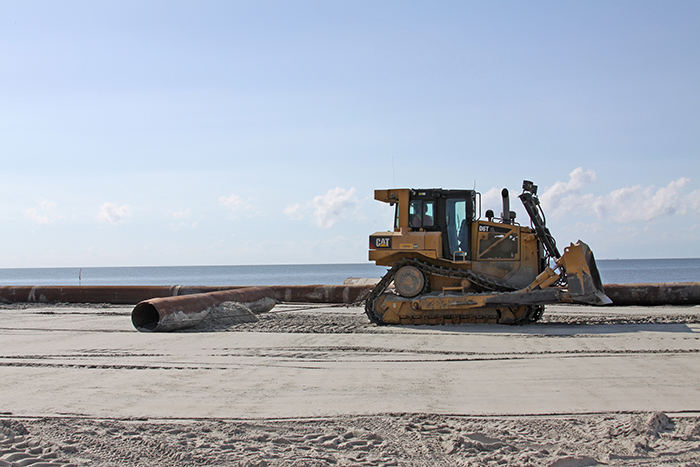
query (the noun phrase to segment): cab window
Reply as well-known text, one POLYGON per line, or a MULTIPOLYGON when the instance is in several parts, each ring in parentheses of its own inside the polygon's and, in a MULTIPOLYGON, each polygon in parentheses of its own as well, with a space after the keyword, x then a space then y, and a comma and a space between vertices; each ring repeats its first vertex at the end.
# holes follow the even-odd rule
POLYGON ((435 202, 431 200, 411 200, 409 207, 409 226, 416 229, 425 228, 432 228, 435 224, 435 202))
POLYGON ((462 258, 467 259, 469 256, 469 221, 467 217, 467 199, 448 199, 446 202, 446 224, 448 238, 449 252, 449 258, 452 258, 455 252, 463 252, 462 258))

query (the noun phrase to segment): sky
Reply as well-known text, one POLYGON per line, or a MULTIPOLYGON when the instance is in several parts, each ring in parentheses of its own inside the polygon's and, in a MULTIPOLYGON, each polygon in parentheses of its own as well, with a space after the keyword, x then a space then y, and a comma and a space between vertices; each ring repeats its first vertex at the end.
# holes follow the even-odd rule
POLYGON ((476 188, 482 195, 482 210, 501 211, 499 190, 509 188, 519 223, 530 224, 516 197, 525 178, 537 184, 549 228, 561 247, 582 238, 600 258, 700 258, 700 27, 700 1, 332 1, 2 1, 0 11, 0 268, 341 263, 366 263, 369 234, 392 229, 393 208, 373 199, 373 190, 391 188, 476 188))

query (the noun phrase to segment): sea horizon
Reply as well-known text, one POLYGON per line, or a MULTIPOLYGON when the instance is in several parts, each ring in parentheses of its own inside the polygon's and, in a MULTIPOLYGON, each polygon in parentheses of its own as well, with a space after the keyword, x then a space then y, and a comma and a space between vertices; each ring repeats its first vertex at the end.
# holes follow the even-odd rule
MULTIPOLYGON (((247 265, 151 266, 116 266, 100 267, 0 268, 0 286, 23 285, 238 285, 286 285, 341 284, 349 277, 368 278, 381 278, 388 268, 369 262, 359 263, 346 263, 247 265)), ((700 282, 700 258, 655 258, 651 259, 598 259, 597 263, 603 283, 686 282, 700 282)))
MULTIPOLYGON (((366 262, 339 262, 317 263, 269 263, 247 264, 190 264, 168 265, 128 265, 106 266, 22 266, 0 267, 0 270, 42 269, 87 269, 110 268, 169 268, 192 267, 247 267, 270 266, 314 266, 319 265, 323 266, 346 265, 374 264, 366 260, 366 262)), ((696 258, 689 258, 661 257, 659 258, 596 258, 596 262, 607 261, 640 261, 679 260, 696 260, 700 261, 700 257, 696 258)))

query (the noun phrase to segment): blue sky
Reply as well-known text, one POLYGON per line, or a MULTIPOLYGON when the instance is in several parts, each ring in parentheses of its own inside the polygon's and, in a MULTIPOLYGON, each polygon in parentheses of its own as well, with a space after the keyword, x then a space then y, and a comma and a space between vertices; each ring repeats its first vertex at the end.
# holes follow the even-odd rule
MULTIPOLYGON (((581 237, 600 258, 700 257, 700 1, 587 1, 479 2, 175 1, 22 1, 0 2, 0 215, 3 221, 0 267, 63 267, 169 265, 331 263, 366 262, 368 234, 391 227, 392 208, 373 200, 373 189, 399 187, 477 188, 483 195, 484 208, 501 212, 497 194, 503 186, 518 194, 524 178, 538 183, 550 230, 562 246, 581 237)), ((527 224, 519 205, 517 218, 527 224)))

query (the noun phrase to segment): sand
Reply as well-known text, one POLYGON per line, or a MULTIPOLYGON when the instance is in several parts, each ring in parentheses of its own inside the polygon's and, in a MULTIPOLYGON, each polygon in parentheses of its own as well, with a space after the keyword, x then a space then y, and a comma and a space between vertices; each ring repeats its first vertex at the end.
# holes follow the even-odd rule
POLYGON ((0 465, 172 466, 177 465, 526 465, 538 466, 647 465, 700 466, 700 307, 624 308, 549 306, 540 324, 519 327, 484 325, 381 327, 370 324, 359 307, 281 306, 266 315, 228 320, 225 306, 219 319, 194 329, 168 334, 138 334, 130 324, 130 306, 0 306, 0 465))

